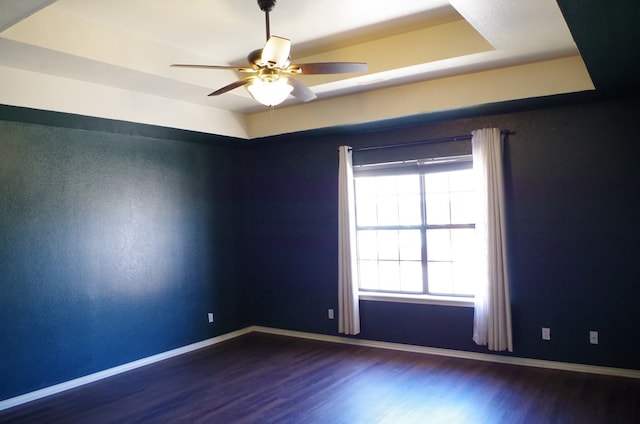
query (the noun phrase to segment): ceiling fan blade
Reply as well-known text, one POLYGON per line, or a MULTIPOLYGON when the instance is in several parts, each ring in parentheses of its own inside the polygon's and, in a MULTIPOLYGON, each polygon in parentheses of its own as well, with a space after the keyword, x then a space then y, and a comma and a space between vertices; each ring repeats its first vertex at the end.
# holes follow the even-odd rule
POLYGON ((262 50, 261 65, 270 67, 285 68, 289 65, 289 57, 291 46, 291 41, 288 39, 276 36, 271 36, 266 43, 262 50))
POLYGON ((171 67, 193 68, 200 69, 213 69, 232 70, 245 73, 253 73, 258 71, 252 68, 232 66, 216 65, 211 65, 189 64, 172 64, 171 67))
POLYGON ((287 82, 294 88, 290 94, 303 102, 307 102, 313 100, 317 97, 315 93, 309 89, 306 85, 294 79, 289 77, 287 82))
POLYGON ((315 74, 329 74, 346 73, 365 72, 368 68, 367 63, 357 62, 327 62, 323 63, 316 63, 296 64, 289 66, 286 70, 287 72, 295 74, 304 74, 308 75, 315 74))
POLYGON ((236 81, 213 92, 208 95, 209 96, 216 96, 222 94, 223 94, 236 88, 240 87, 249 83, 255 77, 250 77, 240 80, 236 81))

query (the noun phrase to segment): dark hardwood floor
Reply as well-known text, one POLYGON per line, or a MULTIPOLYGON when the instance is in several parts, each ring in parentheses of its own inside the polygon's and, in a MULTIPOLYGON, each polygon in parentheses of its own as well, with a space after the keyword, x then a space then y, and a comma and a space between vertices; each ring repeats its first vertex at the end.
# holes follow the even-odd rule
POLYGON ((252 333, 214 346, 151 365, 24 405, 0 412, 0 423, 34 423, 358 423, 640 423, 640 380, 540 369, 306 340, 256 333, 252 333))

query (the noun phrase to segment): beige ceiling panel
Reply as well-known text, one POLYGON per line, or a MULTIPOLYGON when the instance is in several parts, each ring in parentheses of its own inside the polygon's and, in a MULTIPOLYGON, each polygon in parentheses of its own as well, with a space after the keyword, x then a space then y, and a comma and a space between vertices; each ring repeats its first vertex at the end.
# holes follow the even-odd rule
POLYGON ((455 76, 378 90, 296 106, 282 108, 255 114, 248 117, 248 133, 250 138, 261 137, 310 129, 352 124, 426 113, 450 110, 496 102, 572 92, 592 90, 593 85, 586 69, 579 56, 455 76))

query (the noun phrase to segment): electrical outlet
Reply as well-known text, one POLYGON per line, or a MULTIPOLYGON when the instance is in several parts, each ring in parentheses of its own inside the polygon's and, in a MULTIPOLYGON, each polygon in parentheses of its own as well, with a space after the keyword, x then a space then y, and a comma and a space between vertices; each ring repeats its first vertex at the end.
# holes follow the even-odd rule
POLYGON ((590 331, 589 334, 589 340, 591 344, 598 344, 598 332, 596 331, 590 331))
POLYGON ((334 318, 334 310, 332 309, 328 309, 328 319, 333 320, 334 318))
POLYGON ((551 339, 550 332, 550 328, 543 327, 542 330, 542 339, 545 340, 549 340, 551 339))
POLYGON ((214 316, 213 312, 209 312, 208 315, 208 321, 209 323, 213 323, 214 321, 214 316))

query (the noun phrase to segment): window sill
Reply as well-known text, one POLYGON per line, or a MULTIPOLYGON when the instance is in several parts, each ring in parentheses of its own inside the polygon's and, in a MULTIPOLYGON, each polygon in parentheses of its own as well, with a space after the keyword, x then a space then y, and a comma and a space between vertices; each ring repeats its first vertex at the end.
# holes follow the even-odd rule
POLYGON ((473 298, 463 298, 442 296, 424 295, 401 294, 395 293, 385 293, 359 292, 359 300, 405 303, 427 304, 448 306, 469 307, 474 307, 474 302, 473 298))

